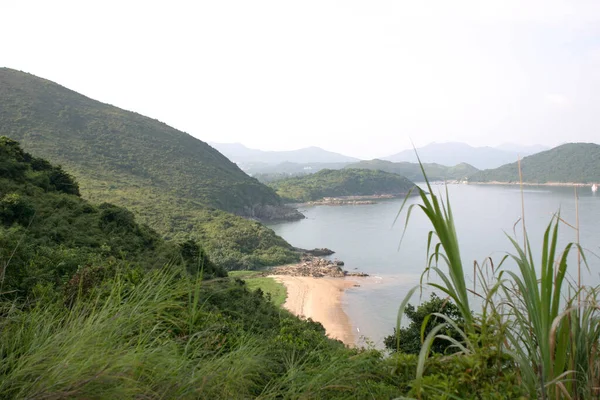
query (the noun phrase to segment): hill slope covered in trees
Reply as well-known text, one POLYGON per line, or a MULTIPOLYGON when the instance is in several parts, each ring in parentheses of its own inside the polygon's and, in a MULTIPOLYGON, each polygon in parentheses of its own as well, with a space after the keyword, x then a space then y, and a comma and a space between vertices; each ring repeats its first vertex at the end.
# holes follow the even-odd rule
POLYGON ((294 177, 273 182, 270 184, 284 200, 291 202, 302 202, 319 200, 325 197, 356 196, 385 195, 385 194, 396 195, 407 194, 415 184, 404 177, 394 174, 377 170, 346 169, 340 170, 329 170, 325 169, 314 174, 298 177, 294 177))
POLYGON ((195 243, 187 241, 179 245, 165 242, 158 233, 147 226, 138 224, 130 211, 107 203, 93 205, 80 197, 78 184, 68 173, 44 160, 24 152, 14 140, 0 136, 0 277, 2 292, 20 296, 26 295, 36 288, 44 287, 61 288, 74 279, 76 273, 86 274, 87 279, 122 265, 132 268, 138 266, 144 270, 162 267, 167 264, 179 264, 198 261, 197 257, 188 257, 194 254, 201 258, 203 268, 206 277, 225 276, 225 271, 212 264, 195 243), (102 263, 102 269, 96 268, 102 263))
MULTIPOLYGON (((374 159, 375 160, 363 161, 358 163, 350 164, 344 168, 350 168, 378 170, 401 175, 412 181, 422 182, 425 180, 422 172, 421 167, 418 163, 402 162, 396 162, 374 159)), ((455 180, 459 180, 469 176, 479 170, 469 164, 463 163, 450 167, 433 163, 424 163, 423 166, 428 179, 432 181, 455 180)))
MULTIPOLYGON (((4 68, 0 72, 0 125, 4 134, 20 142, 26 150, 65 166, 76 175, 96 181, 113 181, 108 190, 116 190, 128 186, 151 187, 170 192, 180 198, 191 199, 205 205, 242 215, 262 218, 270 216, 263 212, 263 207, 280 205, 280 200, 273 191, 247 175, 220 153, 202 141, 153 119, 90 99, 52 82, 21 72, 4 68)), ((89 184, 82 182, 84 188, 89 184)))
POLYGON ((25 150, 61 165, 76 177, 81 187, 82 196, 96 203, 109 202, 133 210, 140 220, 155 229, 167 239, 178 239, 191 234, 201 241, 215 262, 228 268, 249 268, 291 262, 298 258, 290 245, 261 224, 232 215, 222 210, 249 217, 264 218, 296 218, 302 216, 297 211, 283 207, 281 199, 273 190, 247 175, 220 153, 205 143, 158 121, 93 100, 54 83, 29 74, 0 67, 0 133, 20 142, 25 150))
MULTIPOLYGON (((592 183, 600 181, 600 145, 592 143, 568 143, 546 151, 526 157, 521 162, 521 167, 524 183, 547 183, 551 182, 564 183, 592 183)), ((481 171, 469 177, 471 182, 500 182, 515 183, 519 181, 518 163, 514 162, 495 169, 481 171)))

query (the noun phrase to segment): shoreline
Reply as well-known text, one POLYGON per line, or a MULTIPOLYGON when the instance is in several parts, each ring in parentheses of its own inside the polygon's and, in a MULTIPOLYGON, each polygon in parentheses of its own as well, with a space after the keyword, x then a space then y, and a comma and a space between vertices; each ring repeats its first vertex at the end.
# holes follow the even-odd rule
MULTIPOLYGON (((356 205, 363 205, 376 204, 380 201, 385 200, 389 200, 406 197, 409 193, 404 193, 387 194, 371 195, 354 195, 348 196, 326 197, 317 200, 295 203, 286 203, 286 205, 295 208, 315 206, 322 205, 333 206, 356 205)), ((415 196, 415 193, 410 195, 415 196)))
POLYGON ((268 275, 284 285, 287 291, 287 297, 283 307, 298 316, 312 319, 322 324, 328 337, 339 340, 349 346, 355 346, 356 342, 352 323, 342 307, 341 298, 345 290, 357 284, 357 280, 342 278, 297 276, 285 275, 268 275))
MULTIPOLYGON (((522 182, 523 186, 559 186, 570 187, 574 186, 581 187, 591 187, 595 183, 587 183, 565 182, 552 182, 540 183, 522 182)), ((493 181, 488 182, 468 182, 467 185, 506 185, 519 186, 522 184, 519 182, 509 182, 493 181)))

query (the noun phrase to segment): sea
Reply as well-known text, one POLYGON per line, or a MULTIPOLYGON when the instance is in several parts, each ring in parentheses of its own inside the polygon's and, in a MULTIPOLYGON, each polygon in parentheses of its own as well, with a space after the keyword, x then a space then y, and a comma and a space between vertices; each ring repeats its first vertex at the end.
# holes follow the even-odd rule
MULTIPOLYGON (((307 219, 270 225, 273 230, 294 246, 308 249, 325 247, 336 251, 330 258, 344 261, 346 270, 364 272, 370 275, 357 281, 360 286, 348 289, 343 296, 343 307, 353 324, 358 344, 382 347, 384 337, 392 334, 397 320, 398 307, 412 287, 421 285, 410 301, 414 306, 428 299, 431 288, 426 282, 439 282, 439 278, 433 274, 426 274, 428 233, 432 230, 432 225, 418 206, 422 202, 418 196, 409 197, 401 213, 403 199, 382 200, 375 204, 334 206, 319 205, 301 208, 307 219), (407 209, 412 204, 416 204, 407 222, 407 209)), ((516 265, 506 255, 515 254, 515 248, 509 238, 513 238, 523 247, 523 219, 534 259, 539 266, 544 232, 553 217, 561 217, 559 247, 564 248, 568 243, 577 241, 577 226, 579 226, 579 242, 584 252, 580 269, 576 251, 572 251, 569 261, 568 279, 576 284, 579 270, 584 285, 600 285, 600 193, 593 193, 589 187, 553 186, 526 186, 522 192, 519 186, 506 185, 440 184, 432 186, 432 192, 445 201, 448 196, 458 234, 461 256, 469 285, 477 291, 478 279, 474 279, 474 269, 477 264, 489 272, 492 268, 516 269, 516 265)), ((477 300, 472 299, 472 309, 478 310, 477 300)), ((441 263, 442 270, 448 269, 441 263)))

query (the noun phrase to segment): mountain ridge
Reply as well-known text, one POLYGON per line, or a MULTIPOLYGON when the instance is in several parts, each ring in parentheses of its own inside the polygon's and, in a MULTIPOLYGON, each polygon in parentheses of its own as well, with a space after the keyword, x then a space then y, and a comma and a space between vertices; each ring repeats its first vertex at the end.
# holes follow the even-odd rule
POLYGON ((405 195, 416 185, 403 176, 378 170, 358 169, 351 169, 331 170, 325 169, 313 174, 274 181, 270 184, 284 200, 295 203, 321 200, 326 197, 343 197, 352 196, 405 195))
POLYGON ((280 207, 281 201, 273 191, 247 175, 220 153, 202 141, 157 120, 107 104, 99 102, 48 80, 3 67, 0 71, 0 96, 2 103, 0 118, 2 133, 19 141, 25 149, 56 162, 63 164, 77 174, 83 174, 83 169, 92 171, 100 180, 105 169, 110 170, 109 178, 118 175, 132 176, 150 186, 163 185, 175 191, 178 196, 199 201, 206 205, 245 216, 262 218, 262 206, 280 207), (162 171, 166 167, 178 172, 167 177, 162 171), (197 177, 201 174, 211 179, 210 185, 197 177))
MULTIPOLYGON (((536 184, 553 183, 573 183, 588 184, 600 181, 600 145, 593 143, 567 143, 543 152, 528 156, 521 160, 521 167, 523 182, 536 184)), ((518 183, 519 179, 518 163, 514 162, 497 168, 478 172, 471 176, 469 181, 474 183, 485 182, 518 183)))
MULTIPOLYGON (((394 162, 377 159, 372 160, 363 161, 345 166, 344 168, 379 170, 403 176, 412 181, 424 181, 423 173, 419 164, 407 162, 394 162)), ((467 178, 471 175, 479 170, 467 163, 461 163, 451 167, 446 166, 434 163, 423 163, 423 167, 427 175, 427 179, 431 181, 460 180, 467 178)))
MULTIPOLYGON (((466 163, 471 165, 478 169, 485 169, 496 168, 500 166, 517 160, 519 156, 523 157, 527 154, 512 151, 508 151, 488 146, 480 147, 476 147, 460 142, 455 142, 435 143, 435 142, 416 149, 422 163, 435 163, 447 166, 453 166, 462 163, 466 163)), ((397 162, 418 162, 415 150, 410 149, 382 158, 382 160, 397 162)))
POLYGON ((209 142, 210 145, 222 153, 235 163, 240 164, 243 169, 244 164, 261 162, 272 165, 286 162, 303 164, 312 163, 332 163, 355 162, 360 159, 329 151, 316 146, 311 146, 294 150, 276 151, 267 151, 249 148, 240 143, 223 143, 209 142))

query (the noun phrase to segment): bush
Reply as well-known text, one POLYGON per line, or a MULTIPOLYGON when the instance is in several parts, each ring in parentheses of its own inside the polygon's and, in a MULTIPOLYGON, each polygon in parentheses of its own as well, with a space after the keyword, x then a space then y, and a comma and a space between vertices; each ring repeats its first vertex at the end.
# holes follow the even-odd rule
MULTIPOLYGON (((386 348, 392 351, 397 351, 408 354, 419 354, 421 347, 421 330, 426 317, 434 313, 440 313, 448 317, 460 326, 465 322, 459 310, 456 305, 447 299, 441 299, 434 293, 432 293, 429 301, 423 303, 416 308, 410 304, 406 305, 405 314, 411 322, 407 328, 401 328, 398 333, 394 327, 394 334, 386 337, 384 341, 386 348)), ((432 352, 442 354, 454 352, 454 348, 450 347, 451 343, 446 340, 438 338, 434 340, 431 350, 432 352)), ((431 330, 436 326, 445 321, 439 317, 431 316, 428 321, 424 331, 423 337, 426 337, 431 330)), ((452 337, 457 340, 461 339, 460 335, 447 323, 446 327, 439 333, 452 337)))

